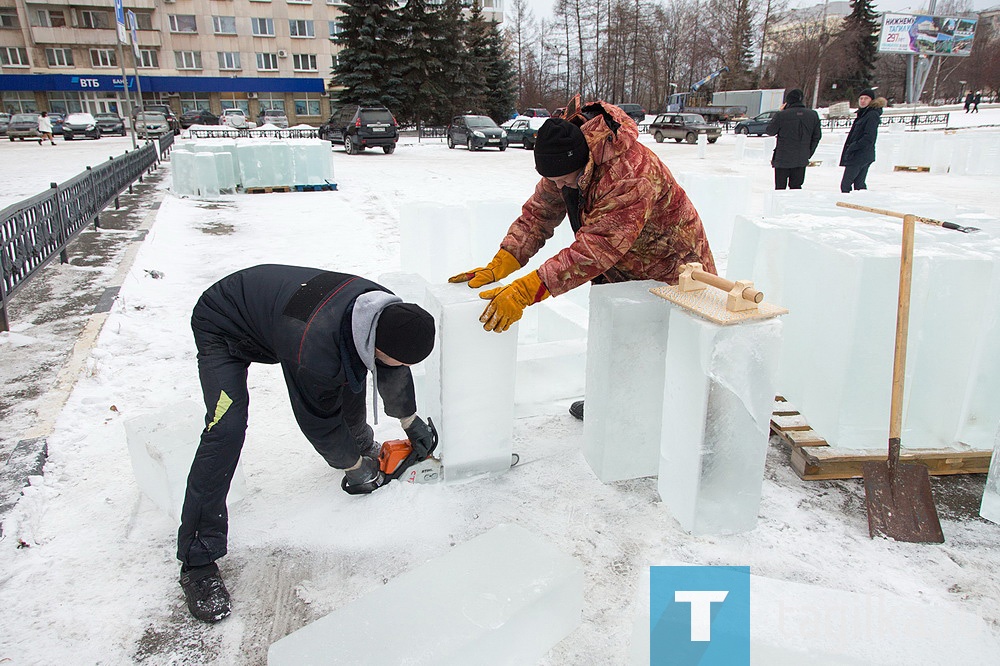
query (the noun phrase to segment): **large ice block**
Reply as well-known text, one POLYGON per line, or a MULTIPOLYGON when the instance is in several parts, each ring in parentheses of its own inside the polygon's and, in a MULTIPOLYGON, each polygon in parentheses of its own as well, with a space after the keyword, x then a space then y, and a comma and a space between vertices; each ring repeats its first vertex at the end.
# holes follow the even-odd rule
POLYGON ((481 475, 506 471, 511 465, 517 338, 517 323, 504 333, 486 332, 479 318, 487 302, 465 284, 442 284, 429 287, 426 308, 434 317, 437 327, 435 349, 424 363, 427 388, 426 414, 433 418, 440 435, 439 453, 443 464, 445 482, 458 481, 481 475))
POLYGON ((747 176, 689 173, 683 178, 683 188, 692 201, 703 223, 711 248, 715 252, 725 255, 729 250, 736 215, 744 214, 750 207, 750 180, 747 176))
MULTIPOLYGON (((184 498, 188 473, 199 443, 199 436, 205 425, 205 409, 203 405, 193 401, 186 401, 169 405, 158 411, 130 418, 123 422, 133 469, 139 489, 151 499, 155 505, 178 522, 184 498)), ((227 501, 230 507, 246 495, 246 484, 241 464, 237 464, 227 501)))
POLYGON ((1000 428, 998 428, 996 435, 990 466, 981 503, 980 513, 982 517, 1000 525, 1000 428))
POLYGON ((470 248, 470 213, 466 207, 425 202, 412 202, 400 207, 400 255, 401 269, 405 272, 418 273, 432 283, 440 283, 459 272, 477 266, 483 266, 494 256, 473 257, 470 248))
POLYGON ((408 571, 359 599, 273 643, 268 652, 268 666, 296 666, 321 665, 380 666, 391 664, 450 666, 533 665, 582 622, 584 575, 580 563, 520 526, 505 524, 458 546, 438 558, 408 571))
POLYGON ((195 166, 194 173, 197 194, 202 198, 210 199, 214 198, 218 198, 220 191, 220 185, 216 161, 216 155, 212 152, 205 151, 195 153, 195 166))
POLYGON ((604 483, 658 474, 664 359, 667 343, 669 308, 664 300, 650 293, 649 288, 663 285, 653 280, 592 286, 591 293, 586 380, 586 417, 584 421, 583 454, 597 477, 604 483))
POLYGON ((663 503, 686 531, 697 534, 728 534, 752 530, 756 525, 769 435, 769 425, 775 393, 774 380, 783 322, 775 318, 725 326, 712 323, 676 305, 671 307, 665 363, 658 487, 663 503))

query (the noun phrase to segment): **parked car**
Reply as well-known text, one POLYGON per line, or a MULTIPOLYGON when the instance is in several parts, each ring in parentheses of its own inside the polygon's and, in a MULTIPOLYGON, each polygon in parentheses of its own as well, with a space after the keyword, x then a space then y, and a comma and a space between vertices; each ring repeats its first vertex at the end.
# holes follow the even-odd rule
POLYGON ((285 111, 278 109, 266 109, 261 111, 257 123, 260 126, 267 124, 273 125, 279 128, 287 128, 289 125, 285 111))
POLYGON ((346 152, 351 155, 360 152, 369 147, 381 147, 385 154, 390 154, 394 152, 398 138, 398 126, 394 117, 386 107, 365 107, 357 105, 348 105, 333 114, 318 130, 319 137, 330 142, 343 144, 346 152))
POLYGON ((638 124, 645 122, 646 111, 641 105, 633 103, 623 103, 616 105, 621 109, 638 124))
POLYGON ((771 111, 763 112, 752 118, 739 121, 734 127, 734 132, 737 133, 747 135, 751 134, 761 136, 766 133, 766 129, 771 120, 778 112, 776 109, 771 111))
POLYGON ((53 112, 46 114, 52 125, 54 135, 63 133, 63 125, 65 118, 64 114, 53 112))
POLYGON ((566 113, 566 107, 558 107, 552 112, 552 117, 557 118, 561 118, 565 117, 566 113))
POLYGON ((36 112, 29 113, 17 113, 12 116, 8 126, 7 135, 10 141, 17 139, 23 140, 27 139, 38 140, 41 135, 38 129, 38 119, 40 114, 36 112))
POLYGON ((10 114, 0 113, 0 136, 6 135, 7 131, 10 121, 10 114))
POLYGON ((528 117, 549 117, 550 115, 548 110, 544 108, 528 108, 520 115, 528 117))
POLYGON ((168 120, 162 113, 144 112, 137 113, 135 127, 138 138, 146 139, 157 138, 166 134, 172 131, 168 120))
POLYGON ((181 128, 185 129, 195 125, 219 125, 219 117, 212 113, 206 109, 192 109, 182 113, 179 119, 181 128))
POLYGON ((251 129, 256 127, 256 123, 250 120, 242 109, 238 108, 223 109, 223 113, 220 117, 220 124, 240 129, 251 129))
POLYGON ((179 135, 181 128, 180 121, 173 112, 170 106, 165 104, 145 104, 140 108, 134 108, 132 114, 134 122, 140 110, 144 112, 156 113, 164 116, 168 123, 170 130, 179 135))
POLYGON ((519 117, 502 123, 501 128, 506 131, 508 144, 521 144, 524 149, 533 151, 538 130, 548 119, 544 117, 519 117))
POLYGON ((103 134, 117 134, 121 136, 126 136, 126 131, 125 124, 123 119, 115 113, 100 113, 94 114, 97 124, 103 134))
POLYGON ((66 117, 63 123, 63 137, 65 141, 88 137, 95 139, 100 139, 102 133, 95 117, 89 113, 73 113, 66 117))
POLYGON ((707 123, 701 115, 690 113, 678 113, 676 114, 660 114, 648 125, 648 132, 653 136, 657 143, 661 143, 666 139, 672 138, 677 142, 685 141, 692 144, 697 142, 699 135, 705 134, 709 143, 715 143, 723 131, 719 125, 712 123, 707 123))
POLYGON ((486 147, 496 147, 501 151, 505 151, 508 144, 507 133, 490 118, 486 116, 476 115, 463 115, 454 117, 447 129, 447 146, 452 149, 459 144, 464 144, 470 150, 481 150, 486 147))

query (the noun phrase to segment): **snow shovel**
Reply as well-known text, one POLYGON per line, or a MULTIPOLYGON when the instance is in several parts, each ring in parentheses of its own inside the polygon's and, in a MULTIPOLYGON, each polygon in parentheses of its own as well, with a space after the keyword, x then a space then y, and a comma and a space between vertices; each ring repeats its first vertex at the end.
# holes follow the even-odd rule
MULTIPOLYGON (((929 218, 918 216, 914 216, 917 221, 927 224, 966 233, 972 233, 982 231, 978 228, 969 226, 962 226, 955 223, 929 218)), ((905 214, 892 211, 881 209, 845 202, 837 202, 837 206, 870 212, 899 218, 903 218, 905 214)))
POLYGON ((899 464, 902 423, 903 395, 913 255, 914 232, 917 216, 904 215, 894 355, 888 448, 888 456, 886 462, 869 462, 862 465, 870 536, 885 536, 901 542, 926 543, 942 543, 944 539, 931 490, 928 468, 918 464, 899 464))

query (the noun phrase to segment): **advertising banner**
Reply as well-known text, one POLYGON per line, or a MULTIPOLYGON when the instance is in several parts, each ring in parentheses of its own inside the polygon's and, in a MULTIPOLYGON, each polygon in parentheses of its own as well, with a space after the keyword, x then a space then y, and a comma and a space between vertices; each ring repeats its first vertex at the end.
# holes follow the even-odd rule
POLYGON ((878 51, 884 53, 955 56, 969 56, 972 48, 977 19, 968 18, 922 15, 894 14, 883 14, 882 28, 879 39, 878 51))

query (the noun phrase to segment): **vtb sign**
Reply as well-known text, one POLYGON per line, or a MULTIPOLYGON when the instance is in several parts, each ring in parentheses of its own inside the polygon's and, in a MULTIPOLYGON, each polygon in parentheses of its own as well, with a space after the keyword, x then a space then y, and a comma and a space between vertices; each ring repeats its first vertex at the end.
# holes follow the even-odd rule
POLYGON ((750 567, 650 567, 650 666, 748 666, 750 662, 750 567))

